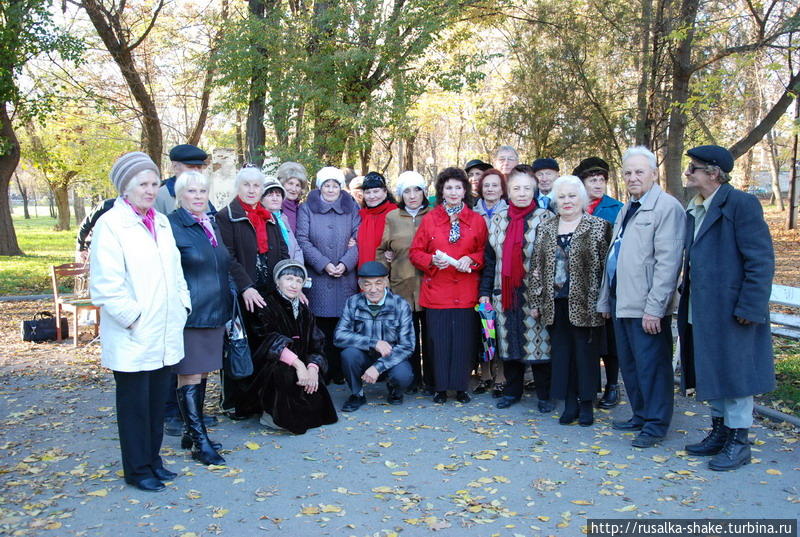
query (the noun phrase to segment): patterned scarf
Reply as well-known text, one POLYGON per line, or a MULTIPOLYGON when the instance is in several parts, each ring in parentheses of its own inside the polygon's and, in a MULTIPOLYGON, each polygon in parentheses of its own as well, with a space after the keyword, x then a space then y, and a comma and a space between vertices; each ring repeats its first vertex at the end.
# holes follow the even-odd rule
POLYGON ((143 216, 136 207, 129 201, 125 197, 124 200, 133 211, 141 220, 147 229, 151 234, 157 242, 157 236, 155 226, 155 210, 152 208, 148 209, 146 213, 143 216))
POLYGON ((512 204, 507 208, 510 219, 503 244, 501 280, 502 304, 505 311, 509 311, 517 306, 517 289, 521 286, 525 271, 523 260, 523 247, 525 219, 538 207, 535 202, 526 207, 518 207, 512 204))
POLYGON ((203 230, 211 245, 216 248, 218 246, 218 242, 216 238, 210 218, 206 213, 201 217, 199 217, 189 211, 187 211, 194 219, 194 220, 200 224, 203 230))
POLYGON ((361 224, 359 226, 357 238, 359 258, 358 265, 360 268, 366 262, 375 260, 375 255, 382 238, 385 225, 386 214, 397 208, 397 205, 387 200, 374 207, 368 207, 360 209, 361 224))
POLYGON ((444 208, 448 216, 451 217, 451 228, 449 234, 449 243, 456 243, 461 237, 460 221, 459 218, 452 219, 452 215, 457 215, 464 209, 464 204, 462 201, 459 205, 452 207, 445 205, 444 208))
POLYGON ((245 211, 247 217, 255 230, 257 242, 258 252, 263 254, 269 251, 269 246, 266 225, 272 217, 271 213, 264 208, 259 202, 253 207, 243 202, 241 198, 237 198, 245 211))

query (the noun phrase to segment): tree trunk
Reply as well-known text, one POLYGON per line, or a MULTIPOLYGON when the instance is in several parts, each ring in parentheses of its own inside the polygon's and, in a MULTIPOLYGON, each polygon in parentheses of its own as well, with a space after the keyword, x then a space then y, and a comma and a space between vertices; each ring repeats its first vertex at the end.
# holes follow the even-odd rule
POLYGON ((686 194, 683 186, 682 171, 682 164, 684 141, 687 124, 687 117, 685 109, 690 93, 690 79, 692 75, 691 53, 695 28, 695 22, 700 0, 682 0, 680 8, 680 14, 675 26, 685 29, 685 37, 679 41, 676 49, 673 54, 672 79, 672 90, 670 107, 669 122, 664 165, 666 190, 681 201, 686 201, 686 194))
POLYGON ((83 197, 73 190, 73 210, 75 218, 76 225, 80 225, 80 224, 84 219, 86 215, 85 205, 85 201, 83 197))
MULTIPOLYGON (((256 165, 260 168, 264 160, 264 148, 266 140, 266 133, 264 124, 265 116, 265 103, 267 88, 262 70, 258 65, 258 60, 256 59, 251 73, 245 138, 246 144, 246 151, 245 158, 246 162, 256 165)), ((267 7, 264 0, 248 0, 249 17, 256 20, 263 21, 267 7)), ((267 53, 259 47, 254 47, 256 54, 263 55, 267 53)))
POLYGON ((238 108, 236 111, 236 137, 237 163, 239 168, 241 168, 245 161, 245 152, 242 133, 242 121, 241 112, 238 108))
POLYGON ((48 203, 49 217, 53 219, 57 219, 57 214, 55 209, 54 198, 55 196, 52 188, 48 196, 48 203))
POLYGON ((637 90, 637 112, 635 128, 635 145, 649 145, 652 126, 649 117, 648 97, 650 85, 650 69, 651 65, 650 56, 652 17, 652 0, 642 0, 640 28, 639 32, 641 43, 638 60, 640 74, 640 78, 637 90))
POLYGON ((223 0, 221 10, 221 23, 219 29, 211 39, 210 48, 208 55, 208 60, 201 94, 199 115, 187 143, 193 145, 198 146, 207 120, 209 108, 210 98, 215 71, 217 53, 223 30, 226 26, 228 18, 228 0, 223 0))
POLYGON ((23 186, 19 178, 18 174, 14 173, 15 177, 18 188, 23 201, 23 205, 24 219, 30 219, 28 194, 26 186, 23 186))
POLYGON ((0 137, 4 142, 4 151, 0 152, 0 255, 8 256, 19 255, 23 253, 19 247, 15 232, 10 208, 9 189, 10 180, 16 169, 20 158, 20 147, 12 125, 11 119, 8 114, 7 104, 4 100, 0 105, 0 137))
POLYGON ((405 140, 405 150, 402 163, 402 168, 401 172, 406 171, 414 170, 414 153, 415 147, 416 135, 409 135, 405 140))
POLYGON ((53 196, 55 203, 57 222, 54 228, 55 231, 64 231, 70 229, 69 185, 70 182, 77 172, 71 171, 66 173, 64 178, 53 186, 53 196))
POLYGON ((781 164, 778 153, 778 149, 773 131, 771 130, 767 132, 766 138, 767 146, 769 150, 771 165, 771 174, 772 178, 771 183, 771 187, 774 201, 776 201, 780 211, 784 210, 784 205, 780 185, 780 180, 781 164))

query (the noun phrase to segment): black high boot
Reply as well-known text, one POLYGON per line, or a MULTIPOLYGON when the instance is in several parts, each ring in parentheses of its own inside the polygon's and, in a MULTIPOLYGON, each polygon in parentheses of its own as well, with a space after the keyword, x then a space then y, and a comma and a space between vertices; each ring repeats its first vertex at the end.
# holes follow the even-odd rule
POLYGON ((568 393, 565 399, 563 414, 559 418, 559 424, 566 425, 573 423, 578 418, 579 410, 578 406, 577 395, 568 393))
POLYGON ((728 471, 736 469, 751 462, 751 450, 748 437, 749 429, 735 429, 731 428, 728 435, 725 443, 721 451, 709 461, 709 468, 716 471, 728 471))
POLYGON ((192 458, 201 462, 206 465, 212 464, 217 465, 225 464, 225 460, 216 451, 209 440, 202 419, 203 400, 201 398, 203 391, 201 385, 187 385, 177 389, 178 401, 192 444, 192 458))
POLYGON ((616 407, 619 403, 620 398, 619 393, 619 384, 607 384, 605 387, 604 393, 602 397, 598 403, 598 408, 606 409, 610 409, 616 407))
POLYGON ((583 427, 587 427, 591 426, 594 422, 593 413, 593 401, 589 400, 590 401, 581 401, 580 404, 579 415, 578 417, 579 425, 583 427))
POLYGON ((686 445, 685 448, 688 454, 696 456, 709 456, 718 454, 723 448, 726 442, 730 429, 724 425, 724 419, 721 417, 712 417, 712 428, 708 435, 698 443, 686 445))
MULTIPOLYGON (((184 424, 181 442, 181 449, 190 449, 192 446, 192 439, 188 432, 188 428, 184 424)), ((201 392, 201 409, 204 404, 206 391, 207 379, 204 377, 199 385, 201 392)), ((222 448, 222 444, 209 439, 213 448, 218 451, 222 448)), ((206 425, 208 421, 204 415, 202 420, 203 424, 203 429, 207 437, 207 432, 206 425)))

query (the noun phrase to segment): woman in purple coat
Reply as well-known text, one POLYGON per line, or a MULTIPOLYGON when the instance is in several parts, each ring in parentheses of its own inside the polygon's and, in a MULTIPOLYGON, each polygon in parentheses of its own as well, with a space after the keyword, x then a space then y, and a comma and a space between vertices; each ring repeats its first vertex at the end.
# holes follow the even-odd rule
POLYGON ((358 252, 355 239, 360 221, 358 204, 343 188, 345 181, 343 173, 336 167, 325 167, 318 172, 316 178, 317 189, 312 190, 298 212, 296 236, 304 255, 305 263, 312 280, 312 285, 307 294, 309 306, 317 321, 317 325, 325 335, 325 355, 329 363, 329 367, 326 380, 340 384, 344 383, 339 351, 333 344, 334 332, 346 300, 358 291, 355 269, 358 261, 358 252))

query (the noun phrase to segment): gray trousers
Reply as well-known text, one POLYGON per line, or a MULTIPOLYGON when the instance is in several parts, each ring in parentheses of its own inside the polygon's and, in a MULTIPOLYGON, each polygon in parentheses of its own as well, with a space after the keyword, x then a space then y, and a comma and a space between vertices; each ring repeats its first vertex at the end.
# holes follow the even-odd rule
POLYGON ((753 423, 753 416, 754 400, 753 396, 747 396, 745 397, 716 399, 708 401, 711 408, 711 413, 712 417, 720 417, 724 418, 724 423, 728 428, 742 429, 746 429, 751 427, 753 423))
MULTIPOLYGON (((377 358, 372 356, 366 352, 356 348, 349 347, 342 350, 341 355, 345 379, 353 395, 363 395, 363 382, 360 378, 366 370, 376 362, 377 358)), ((381 375, 381 378, 386 377, 389 384, 394 387, 398 388, 401 394, 410 386, 414 379, 414 374, 410 363, 406 360, 404 360, 381 375)))

